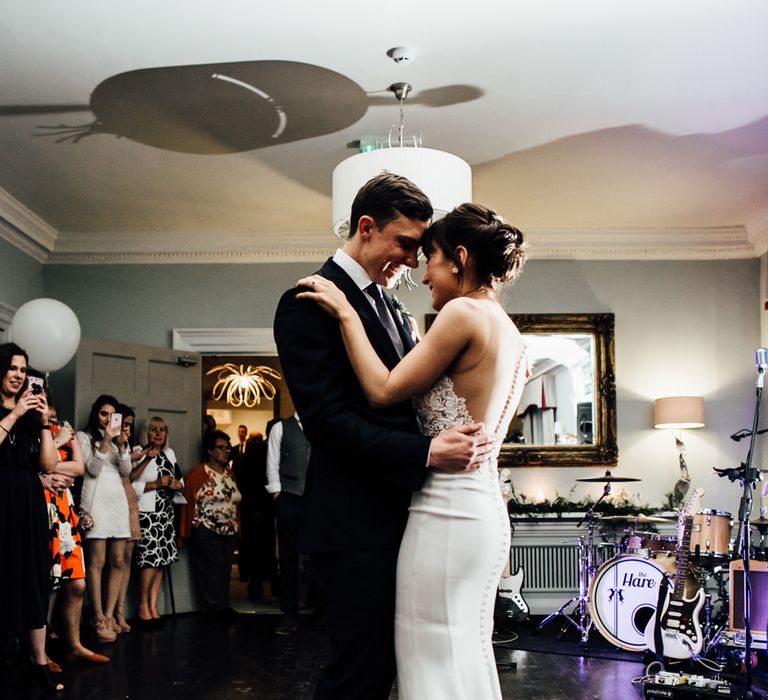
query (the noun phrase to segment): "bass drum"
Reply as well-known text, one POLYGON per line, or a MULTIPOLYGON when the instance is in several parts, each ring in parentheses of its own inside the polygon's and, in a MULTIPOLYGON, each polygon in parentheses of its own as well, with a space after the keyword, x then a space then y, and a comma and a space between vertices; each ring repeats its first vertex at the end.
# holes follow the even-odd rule
POLYGON ((615 646, 628 651, 644 651, 647 647, 644 634, 647 625, 656 611, 660 584, 664 575, 670 574, 659 560, 633 555, 621 555, 604 563, 598 570, 590 585, 589 598, 589 609, 592 621, 603 636, 615 646))

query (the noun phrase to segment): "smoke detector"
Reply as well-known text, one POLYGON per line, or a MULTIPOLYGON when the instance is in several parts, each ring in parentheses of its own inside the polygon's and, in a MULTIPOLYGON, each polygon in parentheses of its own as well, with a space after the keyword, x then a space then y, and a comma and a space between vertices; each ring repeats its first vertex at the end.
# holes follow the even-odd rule
POLYGON ((416 52, 412 47, 396 47, 387 51, 387 56, 391 58, 395 63, 402 64, 411 62, 415 58, 416 52))

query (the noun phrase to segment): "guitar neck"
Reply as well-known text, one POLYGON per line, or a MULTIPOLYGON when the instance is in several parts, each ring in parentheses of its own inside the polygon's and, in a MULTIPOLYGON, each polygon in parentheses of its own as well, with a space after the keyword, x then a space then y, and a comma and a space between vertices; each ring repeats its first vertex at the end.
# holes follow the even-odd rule
POLYGON ((677 568, 672 596, 678 599, 683 599, 685 591, 685 584, 688 573, 690 552, 690 544, 693 516, 686 516, 683 530, 682 539, 679 544, 679 548, 677 558, 677 568))

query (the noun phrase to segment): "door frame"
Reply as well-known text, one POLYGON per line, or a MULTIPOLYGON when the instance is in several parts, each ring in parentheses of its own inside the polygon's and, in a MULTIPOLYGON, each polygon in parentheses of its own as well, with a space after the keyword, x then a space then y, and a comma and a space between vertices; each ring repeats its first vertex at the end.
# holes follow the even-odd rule
POLYGON ((272 327, 254 327, 252 328, 173 328, 172 333, 172 348, 177 350, 192 351, 204 354, 261 355, 277 356, 277 350, 272 327))

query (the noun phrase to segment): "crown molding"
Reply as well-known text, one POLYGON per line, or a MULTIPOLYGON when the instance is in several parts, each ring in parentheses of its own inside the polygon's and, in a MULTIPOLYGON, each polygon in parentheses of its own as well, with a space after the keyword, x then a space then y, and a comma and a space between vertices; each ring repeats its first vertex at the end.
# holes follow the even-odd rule
POLYGON ((632 229, 529 229, 527 238, 530 246, 529 255, 531 259, 623 260, 684 260, 753 258, 759 255, 743 226, 702 228, 632 229))
POLYGON ((50 252, 54 250, 59 232, 40 217, 25 206, 4 189, 0 188, 0 237, 40 262, 45 262, 50 252))
POLYGON ((224 232, 153 234, 125 234, 104 236, 90 233, 68 234, 60 238, 49 262, 59 264, 169 264, 192 263, 255 263, 316 262, 325 260, 342 243, 329 231, 310 230, 282 232, 224 232))
MULTIPOLYGON (((278 232, 124 233, 120 234, 70 233, 44 237, 45 245, 33 236, 28 236, 4 217, 4 210, 0 205, 0 236, 42 263, 77 265, 115 264, 200 264, 205 263, 256 264, 324 261, 341 244, 329 230, 313 230, 278 232), (46 247, 55 239, 54 249, 46 247)), ((648 229, 526 229, 531 259, 620 260, 672 260, 741 259, 758 257, 768 251, 768 211, 743 226, 648 229)), ((16 217, 16 221, 23 224, 22 217, 16 217)))
POLYGON ((750 220, 747 224, 746 228, 750 242, 755 249, 757 256, 761 256, 768 251, 768 210, 764 210, 750 220))

